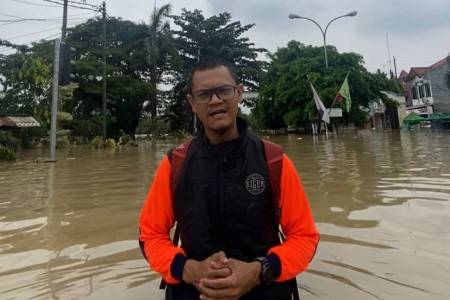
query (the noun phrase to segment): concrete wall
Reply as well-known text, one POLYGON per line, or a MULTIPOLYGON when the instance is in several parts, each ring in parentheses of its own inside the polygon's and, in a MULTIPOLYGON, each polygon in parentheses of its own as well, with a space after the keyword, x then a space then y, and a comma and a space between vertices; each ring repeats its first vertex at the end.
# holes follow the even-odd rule
POLYGON ((431 81, 431 85, 433 101, 434 105, 434 112, 450 112, 450 90, 447 83, 449 71, 450 71, 450 57, 448 57, 446 63, 431 71, 424 74, 424 79, 427 79, 431 81))

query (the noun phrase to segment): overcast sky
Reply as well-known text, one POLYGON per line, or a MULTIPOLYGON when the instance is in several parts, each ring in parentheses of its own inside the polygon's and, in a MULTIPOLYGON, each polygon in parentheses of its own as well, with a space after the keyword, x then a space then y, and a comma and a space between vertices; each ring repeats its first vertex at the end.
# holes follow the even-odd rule
MULTIPOLYGON (((295 39, 305 44, 318 46, 322 45, 322 37, 318 28, 311 22, 299 19, 293 20, 287 19, 290 12, 314 19, 323 26, 331 19, 355 10, 359 13, 356 17, 339 19, 330 26, 327 35, 328 44, 335 45, 340 52, 354 52, 362 54, 370 72, 379 69, 384 71, 388 70, 388 35, 391 55, 396 57, 399 72, 417 66, 428 66, 448 55, 450 51, 450 0, 411 1, 407 0, 342 0, 338 1, 324 0, 199 0, 182 1, 180 0, 166 1, 156 0, 158 6, 168 3, 173 4, 173 13, 179 13, 182 8, 202 10, 206 16, 226 11, 230 12, 234 20, 240 20, 243 24, 253 23, 257 24, 247 34, 257 46, 273 51, 286 45, 289 40, 295 39)), ((26 18, 62 18, 62 6, 41 0, 0 0, 0 37, 16 43, 26 43, 44 38, 54 38, 60 30, 61 21, 56 19, 43 22, 33 21, 8 23, 4 20, 15 20, 19 17, 26 18)), ((155 0, 106 0, 108 14, 139 22, 148 20, 154 5, 155 0)), ((79 23, 96 13, 69 7, 69 25, 79 23)), ((100 4, 100 0, 87 0, 87 3, 100 4)), ((4 48, 0 48, 0 53, 8 53, 4 48)))

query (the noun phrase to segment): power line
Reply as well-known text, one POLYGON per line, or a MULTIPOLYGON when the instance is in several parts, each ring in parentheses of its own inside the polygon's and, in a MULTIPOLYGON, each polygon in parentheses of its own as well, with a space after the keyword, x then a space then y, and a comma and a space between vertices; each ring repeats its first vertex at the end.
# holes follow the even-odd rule
MULTIPOLYGON (((55 17, 39 18, 31 18, 18 16, 6 14, 0 14, 0 16, 12 17, 13 18, 19 19, 36 20, 48 20, 50 19, 57 20, 55 19, 62 20, 62 18, 58 16, 59 17, 55 17)), ((74 14, 69 16, 69 17, 80 16, 90 15, 93 13, 81 13, 79 14, 74 14)))
POLYGON ((20 23, 18 22, 22 22, 25 20, 16 20, 2 24, 0 24, 0 27, 6 26, 11 24, 20 23))
MULTIPOLYGON (((68 6, 80 9, 82 9, 94 11, 99 11, 100 8, 98 7, 96 7, 96 9, 85 7, 78 6, 70 4, 68 6)), ((42 0, 40 1, 50 2, 48 3, 53 3, 61 5, 65 5, 63 3, 51 0, 42 0)))
MULTIPOLYGON (((22 18, 24 19, 8 20, 0 20, 0 23, 3 23, 4 21, 4 24, 0 24, 0 27, 1 27, 22 22, 34 21, 45 22, 58 22, 63 19, 61 18, 57 18, 37 19, 30 19, 22 18)), ((68 20, 85 20, 86 18, 87 17, 83 17, 79 18, 68 18, 68 20)), ((94 14, 89 14, 89 15, 88 19, 97 15, 94 14)))
POLYGON ((55 38, 59 36, 61 33, 61 31, 58 32, 58 33, 50 35, 51 36, 47 36, 34 41, 30 42, 31 43, 42 40, 51 39, 49 38, 55 37, 55 38))
POLYGON ((0 22, 16 22, 21 21, 23 20, 0 20, 0 22))
POLYGON ((22 0, 9 0, 12 1, 19 3, 31 5, 43 7, 58 7, 60 6, 52 5, 48 5, 35 3, 22 0))
POLYGON ((22 19, 22 18, 17 16, 6 14, 1 14, 0 12, 0 16, 12 17, 13 18, 22 19))
MULTIPOLYGON (((41 33, 46 32, 57 29, 60 29, 59 25, 58 27, 54 27, 39 31, 25 34, 17 36, 15 36, 3 39, 8 41, 11 40, 16 39, 33 35, 41 33)), ((71 26, 72 25, 77 22, 72 22, 71 26)))
POLYGON ((75 4, 89 6, 97 9, 100 7, 89 3, 83 2, 81 2, 70 0, 67 2, 75 4))
POLYGON ((15 36, 7 38, 4 39, 10 41, 11 40, 16 39, 33 35, 41 33, 46 32, 57 29, 60 29, 60 26, 56 27, 54 27, 44 30, 39 31, 26 34, 15 36))
MULTIPOLYGON (((59 18, 26 18, 11 20, 0 20, 0 22, 8 22, 15 23, 13 22, 31 21, 59 21, 63 19, 61 18, 57 17, 59 18)), ((77 20, 86 19, 86 17, 82 17, 78 18, 69 18, 66 20, 77 20)), ((91 15, 94 16, 95 16, 95 14, 91 15)))
MULTIPOLYGON (((27 4, 36 6, 51 7, 58 7, 60 6, 53 5, 49 5, 36 3, 23 0, 10 0, 18 3, 27 4)), ((88 3, 76 1, 72 1, 70 0, 67 2, 79 5, 89 6, 93 8, 98 8, 99 6, 88 3)), ((55 1, 50 1, 42 0, 44 1, 53 3, 62 5, 64 3, 59 3, 55 1)))
MULTIPOLYGON (((59 36, 61 33, 61 31, 56 32, 58 33, 54 33, 48 36, 44 37, 31 41, 30 41, 24 45, 29 44, 31 44, 35 42, 38 42, 42 40, 46 40, 51 38, 55 38, 59 36)), ((6 53, 4 52, 15 51, 11 48, 8 48, 7 46, 8 49, 0 50, 0 53, 6 53)), ((0 46, 2 47, 7 47, 5 46, 0 46)))

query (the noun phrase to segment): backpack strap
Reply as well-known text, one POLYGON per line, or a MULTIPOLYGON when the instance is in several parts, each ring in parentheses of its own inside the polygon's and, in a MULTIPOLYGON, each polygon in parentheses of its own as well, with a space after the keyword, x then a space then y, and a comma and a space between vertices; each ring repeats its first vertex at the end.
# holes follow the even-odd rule
MULTIPOLYGON (((278 225, 281 215, 281 175, 283 163, 283 158, 284 152, 281 146, 268 141, 262 138, 262 142, 263 142, 266 160, 269 171, 269 176, 274 204, 275 211, 278 225)), ((297 280, 298 279, 294 278, 288 282, 291 287, 292 297, 293 300, 300 300, 297 284, 297 280)), ((285 238, 281 230, 279 229, 279 234, 281 242, 284 242, 285 238)))
POLYGON ((269 170, 269 176, 272 194, 272 198, 274 202, 275 214, 276 214, 277 222, 278 224, 281 214, 281 203, 280 199, 281 195, 281 175, 283 158, 284 152, 281 146, 268 141, 262 138, 267 165, 269 170))
MULTIPOLYGON (((189 148, 192 142, 193 138, 189 138, 177 147, 170 150, 167 155, 171 164, 170 189, 171 187, 172 197, 173 197, 181 175, 181 170, 189 148)), ((173 238, 173 245, 178 246, 180 235, 180 229, 177 222, 175 226, 175 232, 173 238)), ((166 281, 162 278, 159 287, 161 289, 165 289, 167 285, 166 281)))
POLYGON ((173 195, 175 191, 179 181, 184 160, 185 160, 188 150, 192 142, 193 138, 189 138, 177 147, 169 151, 168 156, 169 160, 171 163, 171 176, 170 180, 172 195, 173 195))

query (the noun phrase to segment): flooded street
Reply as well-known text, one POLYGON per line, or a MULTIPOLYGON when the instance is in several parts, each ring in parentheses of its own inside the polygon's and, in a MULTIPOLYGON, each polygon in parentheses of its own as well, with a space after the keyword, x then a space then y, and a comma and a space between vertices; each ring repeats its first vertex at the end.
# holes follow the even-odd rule
MULTIPOLYGON (((373 132, 366 131, 326 138, 294 135, 273 137, 271 140, 282 145, 295 164, 302 178, 321 236, 321 242, 311 268, 299 277, 301 299, 450 299, 450 184, 450 133, 425 131, 417 132, 373 132)), ((154 171, 160 159, 177 141, 142 142, 139 147, 124 147, 113 150, 98 150, 82 147, 61 150, 57 153, 58 163, 51 164, 33 161, 37 158, 47 158, 47 149, 38 149, 21 153, 17 162, 0 162, 0 299, 162 299, 162 292, 158 291, 159 277, 149 269, 138 248, 138 215, 154 171)))

